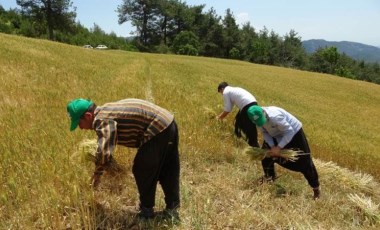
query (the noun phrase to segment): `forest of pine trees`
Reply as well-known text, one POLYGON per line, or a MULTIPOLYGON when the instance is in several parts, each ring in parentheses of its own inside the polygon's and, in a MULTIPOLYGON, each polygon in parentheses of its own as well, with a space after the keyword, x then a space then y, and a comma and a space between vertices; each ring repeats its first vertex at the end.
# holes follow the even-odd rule
POLYGON ((75 8, 70 0, 15 0, 20 8, 5 10, 0 4, 0 32, 24 36, 51 40, 81 46, 88 44, 95 46, 99 44, 106 44, 109 48, 133 51, 202 56, 240 60, 254 63, 278 66, 331 74, 343 77, 371 82, 380 84, 380 64, 355 60, 344 54, 339 53, 336 47, 321 48, 311 54, 307 54, 302 45, 301 37, 293 30, 282 36, 265 28, 258 30, 248 23, 238 26, 234 16, 230 9, 226 9, 224 16, 219 16, 213 8, 205 12, 205 5, 188 6, 185 2, 174 0, 123 0, 116 10, 119 18, 119 25, 129 21, 134 29, 135 37, 127 38, 118 37, 115 33, 107 34, 97 25, 89 29, 77 22, 75 8))

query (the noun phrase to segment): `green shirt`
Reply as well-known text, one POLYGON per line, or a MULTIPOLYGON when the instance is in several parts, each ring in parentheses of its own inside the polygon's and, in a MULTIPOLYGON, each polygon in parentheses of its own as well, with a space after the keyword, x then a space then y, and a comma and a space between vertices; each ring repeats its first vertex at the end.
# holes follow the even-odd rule
POLYGON ((164 130, 173 122, 174 118, 173 114, 166 110, 150 102, 138 99, 125 99, 118 101, 105 104, 94 111, 95 119, 94 117, 93 127, 97 134, 98 138, 98 147, 96 155, 96 171, 102 171, 104 165, 110 161, 112 153, 116 144, 122 145, 129 147, 137 148, 145 143, 164 130))

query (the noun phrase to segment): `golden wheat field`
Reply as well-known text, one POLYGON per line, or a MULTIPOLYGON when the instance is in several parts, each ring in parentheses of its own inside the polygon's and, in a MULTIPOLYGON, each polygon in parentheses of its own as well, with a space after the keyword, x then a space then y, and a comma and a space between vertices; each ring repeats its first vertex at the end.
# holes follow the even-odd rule
MULTIPOLYGON (((380 199, 378 179, 380 175, 380 126, 378 121, 380 112, 380 85, 341 78, 334 76, 236 61, 209 58, 139 53, 109 50, 90 50, 53 42, 0 34, 0 229, 380 229, 380 199), (135 150, 119 146, 113 155, 122 168, 118 173, 103 175, 99 191, 93 191, 90 185, 90 179, 95 165, 85 157, 94 148, 89 145, 96 137, 95 132, 78 130, 70 133, 66 107, 70 100, 78 97, 89 98, 99 105, 108 102, 125 98, 139 98, 151 101, 173 112, 179 125, 181 162, 181 194, 180 223, 154 220, 143 222, 134 219, 123 211, 125 206, 134 204, 139 200, 131 169, 135 150), (286 109, 301 120, 308 139, 320 178, 322 197, 315 201, 305 179, 299 174, 275 167, 281 176, 276 182, 259 186, 256 181, 262 174, 260 161, 252 161, 243 151, 246 146, 245 142, 233 136, 233 113, 222 123, 212 118, 222 111, 222 98, 217 92, 217 84, 222 81, 245 88, 254 94, 261 105, 275 105, 286 109)), ((156 210, 161 210, 164 206, 163 194, 159 186, 156 198, 156 210)))

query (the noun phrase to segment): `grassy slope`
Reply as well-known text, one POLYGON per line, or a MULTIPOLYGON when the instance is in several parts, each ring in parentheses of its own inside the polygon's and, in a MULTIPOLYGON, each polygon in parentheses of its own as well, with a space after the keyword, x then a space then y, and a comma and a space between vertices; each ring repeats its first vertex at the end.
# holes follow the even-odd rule
MULTIPOLYGON (((187 229, 223 229, 227 228, 256 229, 280 228, 315 229, 363 229, 380 227, 378 203, 380 199, 374 188, 378 185, 370 176, 346 171, 327 161, 331 161, 355 171, 368 173, 378 178, 380 158, 379 152, 380 128, 377 122, 380 109, 380 86, 326 75, 228 60, 192 57, 110 51, 89 50, 57 43, 0 34, 0 134, 0 146, 2 157, 0 164, 0 228, 80 228, 125 228, 131 221, 123 212, 123 205, 130 205, 137 201, 136 191, 130 168, 135 150, 119 147, 115 153, 115 158, 125 166, 125 173, 115 176, 105 175, 100 192, 93 193, 89 185, 93 165, 80 157, 79 143, 85 138, 96 138, 92 132, 68 132, 69 123, 65 109, 67 102, 76 97, 90 98, 100 105, 106 102, 131 97, 150 100, 174 112, 180 129, 182 171, 181 175, 182 223, 174 228, 187 229), (259 187, 253 182, 262 174, 260 163, 250 161, 241 151, 245 146, 243 142, 234 138, 232 134, 232 114, 223 124, 210 119, 210 115, 221 111, 222 99, 216 91, 217 84, 224 80, 253 92, 261 105, 276 105, 284 108, 296 115, 303 123, 314 157, 322 160, 317 161, 324 197, 317 202, 311 201, 311 192, 303 178, 298 174, 277 168, 282 177, 273 185, 259 187), (363 194, 367 206, 363 207, 349 199, 348 194, 363 194)), ((162 193, 159 189, 157 200, 158 210, 163 206, 162 193)), ((167 223, 154 223, 147 224, 166 229, 167 223)))

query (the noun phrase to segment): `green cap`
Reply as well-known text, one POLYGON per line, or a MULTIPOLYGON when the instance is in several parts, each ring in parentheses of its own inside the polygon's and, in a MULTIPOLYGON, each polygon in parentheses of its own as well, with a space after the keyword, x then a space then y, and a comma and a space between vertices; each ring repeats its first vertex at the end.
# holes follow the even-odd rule
POLYGON ((250 120, 254 123, 259 127, 262 127, 266 122, 266 117, 263 110, 260 106, 254 105, 255 106, 250 106, 247 111, 247 114, 250 120))
POLYGON ((91 100, 83 99, 75 99, 68 103, 67 107, 67 111, 71 121, 70 131, 71 131, 75 130, 79 123, 81 117, 88 109, 93 102, 91 100))

